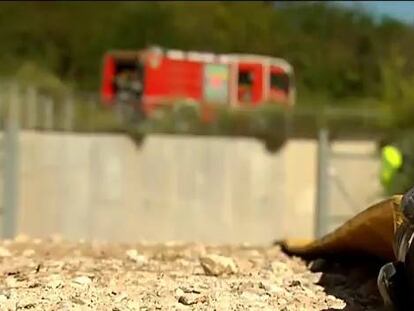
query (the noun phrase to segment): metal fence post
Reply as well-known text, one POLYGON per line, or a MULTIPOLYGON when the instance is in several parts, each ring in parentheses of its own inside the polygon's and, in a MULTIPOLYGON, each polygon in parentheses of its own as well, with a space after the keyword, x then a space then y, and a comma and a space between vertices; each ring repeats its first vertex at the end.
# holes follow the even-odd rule
POLYGON ((26 124, 29 129, 33 129, 37 127, 38 126, 37 107, 38 102, 37 97, 37 90, 33 87, 29 87, 27 90, 27 111, 27 122, 26 124))
POLYGON ((0 88, 0 114, 1 126, 4 126, 5 115, 4 108, 6 105, 6 95, 3 93, 5 93, 4 88, 0 88))
POLYGON ((329 195, 329 155, 330 151, 329 142, 329 131, 325 128, 320 128, 318 136, 318 145, 317 176, 317 191, 316 196, 315 219, 315 234, 316 238, 319 238, 326 234, 328 229, 329 213, 328 201, 329 195))
POLYGON ((53 128, 53 116, 54 118, 53 111, 53 100, 50 98, 45 98, 44 103, 44 129, 48 130, 52 130, 53 128))
POLYGON ((33 87, 29 87, 27 90, 27 108, 26 112, 27 112, 26 126, 30 129, 34 129, 38 125, 37 110, 37 106, 38 102, 37 97, 37 90, 33 87))
POLYGON ((91 131, 91 132, 95 130, 95 124, 94 113, 95 115, 96 102, 95 100, 91 95, 88 100, 88 115, 89 131, 91 131))
POLYGON ((16 234, 18 207, 18 187, 19 177, 18 173, 19 169, 19 145, 18 141, 19 129, 20 105, 19 90, 17 86, 14 84, 11 88, 7 114, 5 122, 4 143, 4 157, 3 194, 3 203, 2 234, 4 238, 13 238, 16 234))
POLYGON ((73 97, 70 95, 66 98, 64 108, 64 116, 63 114, 64 121, 63 123, 65 132, 66 131, 72 131, 73 129, 74 106, 74 104, 73 97))

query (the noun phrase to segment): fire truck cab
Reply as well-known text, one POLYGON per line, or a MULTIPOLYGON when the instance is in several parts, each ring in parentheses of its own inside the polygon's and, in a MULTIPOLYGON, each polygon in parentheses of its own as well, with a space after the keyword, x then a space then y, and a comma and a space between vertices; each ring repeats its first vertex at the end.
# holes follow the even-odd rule
POLYGON ((237 88, 237 100, 240 105, 249 104, 256 106, 264 102, 276 102, 288 106, 294 105, 295 101, 295 94, 293 70, 290 64, 286 61, 280 58, 271 57, 256 55, 239 55, 232 56, 236 64, 238 85, 237 88))

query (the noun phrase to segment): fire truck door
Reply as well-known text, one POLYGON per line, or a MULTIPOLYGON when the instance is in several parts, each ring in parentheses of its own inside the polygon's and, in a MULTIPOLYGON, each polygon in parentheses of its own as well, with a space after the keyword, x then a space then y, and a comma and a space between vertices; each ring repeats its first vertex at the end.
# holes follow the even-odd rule
POLYGON ((238 99, 241 104, 246 104, 255 105, 259 103, 262 99, 263 93, 262 87, 263 83, 263 67, 259 64, 244 64, 239 64, 238 85, 238 99))

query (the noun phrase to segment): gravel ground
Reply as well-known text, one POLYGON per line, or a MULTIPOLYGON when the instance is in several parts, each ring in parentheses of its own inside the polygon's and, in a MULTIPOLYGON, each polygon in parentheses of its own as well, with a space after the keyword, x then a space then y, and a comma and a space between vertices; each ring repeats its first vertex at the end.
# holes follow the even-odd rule
POLYGON ((361 265, 340 264, 319 259, 312 263, 306 263, 299 258, 289 257, 280 251, 279 246, 265 247, 255 247, 247 245, 231 246, 210 246, 199 244, 182 244, 178 243, 125 245, 98 243, 69 243, 57 239, 43 240, 31 240, 21 237, 14 241, 0 241, 0 310, 195 310, 378 310, 381 302, 376 291, 376 265, 372 263, 361 265))

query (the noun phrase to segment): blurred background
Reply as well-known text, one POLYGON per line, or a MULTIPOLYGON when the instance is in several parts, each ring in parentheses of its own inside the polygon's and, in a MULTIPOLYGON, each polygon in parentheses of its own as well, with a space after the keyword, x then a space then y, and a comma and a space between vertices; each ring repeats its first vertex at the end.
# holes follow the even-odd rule
POLYGON ((1 233, 7 238, 20 234, 42 237, 58 234, 67 239, 95 239, 113 241, 158 241, 179 240, 218 243, 267 243, 279 238, 320 236, 387 195, 407 190, 413 184, 414 138, 411 134, 414 111, 414 62, 411 56, 414 45, 414 6, 412 2, 348 1, 285 1, 239 2, 235 1, 99 2, 32 1, 0 3, 0 41, 1 191, 1 233))

